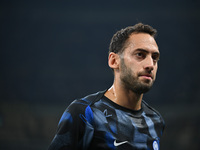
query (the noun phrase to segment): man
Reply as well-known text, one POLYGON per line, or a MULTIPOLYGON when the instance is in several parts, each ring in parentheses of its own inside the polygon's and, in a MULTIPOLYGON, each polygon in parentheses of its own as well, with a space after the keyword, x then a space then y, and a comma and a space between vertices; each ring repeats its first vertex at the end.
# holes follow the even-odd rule
POLYGON ((156 30, 150 26, 141 23, 128 27, 117 32, 113 37, 110 44, 108 61, 109 67, 114 71, 114 81, 112 86, 107 90, 96 93, 74 101, 66 110, 60 120, 57 132, 48 150, 95 150, 99 149, 106 150, 159 150, 159 142, 164 129, 164 122, 160 114, 151 107, 143 100, 142 101, 143 94, 149 90, 155 81, 159 58, 160 54, 155 40, 156 30))

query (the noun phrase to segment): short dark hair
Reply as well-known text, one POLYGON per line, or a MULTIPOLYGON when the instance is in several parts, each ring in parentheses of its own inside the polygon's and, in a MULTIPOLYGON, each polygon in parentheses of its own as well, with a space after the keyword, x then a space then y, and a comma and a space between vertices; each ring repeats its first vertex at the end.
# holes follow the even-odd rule
POLYGON ((116 32, 113 36, 110 43, 109 49, 109 53, 112 52, 121 54, 124 50, 126 42, 129 37, 132 33, 146 33, 150 35, 155 38, 156 34, 157 34, 157 30, 152 27, 148 25, 146 25, 142 23, 138 23, 133 26, 129 26, 116 32))

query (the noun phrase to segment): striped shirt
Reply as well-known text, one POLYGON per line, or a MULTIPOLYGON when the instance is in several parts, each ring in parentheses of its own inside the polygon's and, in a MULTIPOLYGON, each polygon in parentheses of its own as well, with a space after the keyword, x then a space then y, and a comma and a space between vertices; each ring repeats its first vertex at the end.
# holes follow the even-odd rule
POLYGON ((57 132, 48 150, 115 150, 160 150, 160 139, 162 135, 164 128, 164 121, 161 116, 156 110, 151 107, 143 100, 142 102, 141 109, 137 111, 130 110, 115 103, 104 96, 105 91, 99 92, 74 101, 68 107, 63 114, 59 122, 57 132))

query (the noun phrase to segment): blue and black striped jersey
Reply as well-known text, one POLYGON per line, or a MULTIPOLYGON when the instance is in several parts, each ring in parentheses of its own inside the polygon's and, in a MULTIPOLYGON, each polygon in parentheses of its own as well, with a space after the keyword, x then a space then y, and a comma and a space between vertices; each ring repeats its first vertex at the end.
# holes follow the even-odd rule
POLYGON ((57 132, 48 150, 99 150, 97 149, 106 150, 159 150, 160 145, 159 142, 163 132, 164 128, 164 122, 160 114, 147 104, 146 102, 142 101, 142 108, 138 111, 134 111, 123 107, 113 102, 104 96, 105 91, 90 95, 84 98, 73 101, 63 114, 59 122, 57 132))

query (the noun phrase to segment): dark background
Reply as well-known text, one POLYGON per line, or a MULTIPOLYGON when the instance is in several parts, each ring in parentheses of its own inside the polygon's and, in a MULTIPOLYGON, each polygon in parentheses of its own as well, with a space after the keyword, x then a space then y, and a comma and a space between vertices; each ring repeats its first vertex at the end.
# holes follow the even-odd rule
POLYGON ((199 64, 200 52, 199 47, 200 5, 200 1, 196 0, 170 0, 164 1, 154 0, 150 1, 144 0, 139 1, 131 0, 106 0, 96 1, 92 0, 84 1, 71 1, 67 0, 55 1, 0 1, 0 116, 0 150, 43 150, 47 148, 54 136, 58 122, 63 112, 68 105, 73 100, 95 92, 109 88, 113 81, 113 76, 107 64, 107 56, 110 40, 113 34, 118 30, 127 26, 140 22, 151 25, 158 30, 157 42, 161 53, 161 59, 159 63, 159 70, 157 76, 157 80, 151 91, 145 95, 144 99, 161 113, 166 122, 165 132, 161 144, 161 150, 200 150, 200 145, 199 141, 200 137, 200 108, 199 83, 200 71, 199 64))

